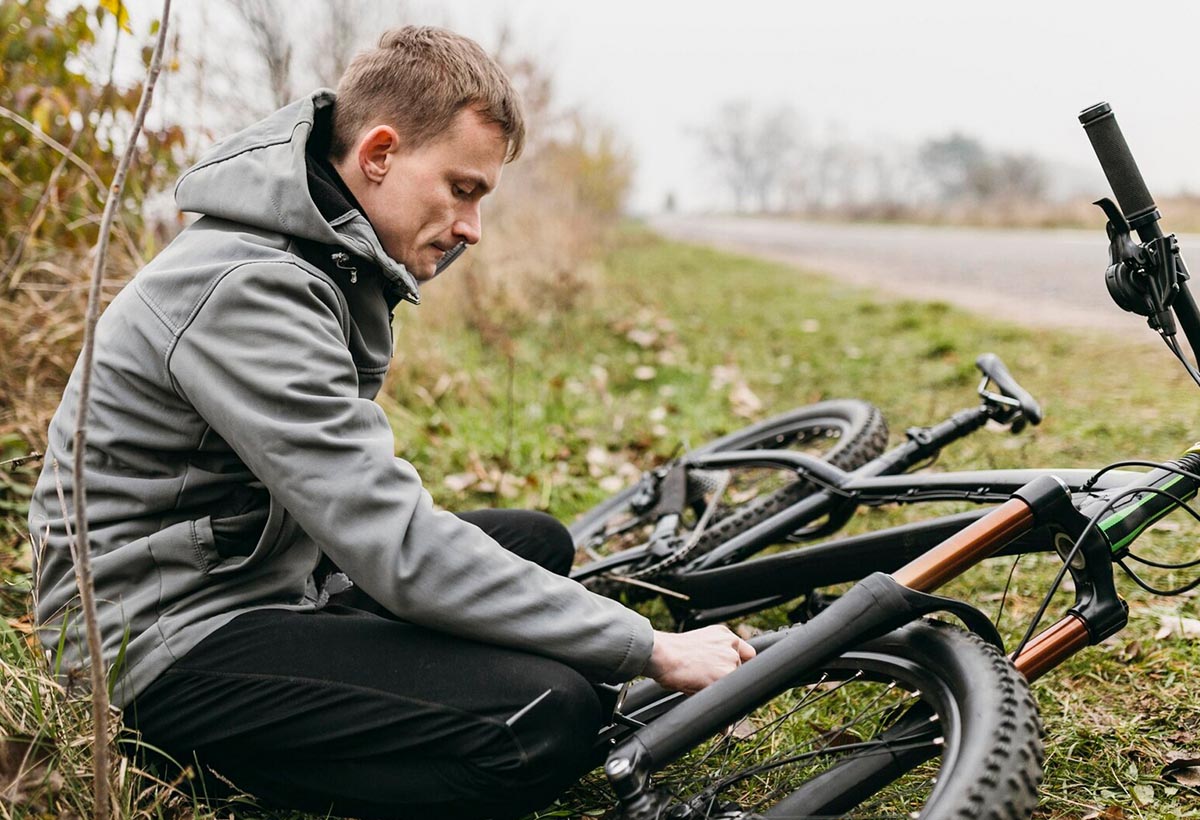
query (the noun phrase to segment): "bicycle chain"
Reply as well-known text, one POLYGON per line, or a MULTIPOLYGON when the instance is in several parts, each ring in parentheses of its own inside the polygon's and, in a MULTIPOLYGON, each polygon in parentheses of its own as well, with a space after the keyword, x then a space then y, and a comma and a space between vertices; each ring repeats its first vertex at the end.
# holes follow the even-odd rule
POLYGON ((621 579, 636 580, 645 580, 662 574, 681 563, 706 554, 731 537, 751 526, 747 522, 752 518, 768 517, 790 506, 812 492, 816 488, 809 482, 798 480, 762 499, 758 499, 733 513, 722 518, 711 528, 707 530, 699 537, 688 542, 660 562, 620 576, 621 579))

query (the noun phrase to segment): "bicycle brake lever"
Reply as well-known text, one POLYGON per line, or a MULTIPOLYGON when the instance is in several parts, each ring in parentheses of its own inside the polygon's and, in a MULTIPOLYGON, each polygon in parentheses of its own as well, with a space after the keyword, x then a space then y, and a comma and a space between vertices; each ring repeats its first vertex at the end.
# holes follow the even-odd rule
POLYGON ((1094 202, 1102 209, 1108 219, 1106 229, 1109 240, 1109 265, 1105 273, 1106 286, 1114 302, 1125 311, 1148 317, 1150 327, 1166 336, 1174 336, 1176 329, 1170 306, 1179 290, 1176 264, 1177 246, 1173 236, 1161 237, 1143 247, 1132 239, 1130 225, 1117 205, 1106 197, 1094 202))
POLYGON ((1131 262, 1140 265, 1143 260, 1141 248, 1131 238, 1131 228, 1120 209, 1111 199, 1101 198, 1093 203, 1101 208, 1108 220, 1106 229, 1110 242, 1109 251, 1110 265, 1131 262))

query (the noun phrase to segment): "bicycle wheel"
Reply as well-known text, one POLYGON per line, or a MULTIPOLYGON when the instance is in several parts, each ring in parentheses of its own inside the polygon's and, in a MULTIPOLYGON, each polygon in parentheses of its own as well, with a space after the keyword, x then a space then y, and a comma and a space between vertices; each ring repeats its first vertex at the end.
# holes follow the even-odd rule
MULTIPOLYGON (((878 456, 887 447, 887 428, 879 409, 861 400, 833 400, 799 408, 721 437, 689 453, 689 457, 731 450, 783 449, 808 453, 845 470, 853 470, 878 456)), ((682 532, 691 543, 688 554, 699 555, 811 494, 817 487, 789 470, 742 466, 718 471, 693 469, 688 472, 688 508, 683 511, 682 532)), ((651 514, 668 467, 644 473, 642 480, 581 515, 569 528, 577 548, 575 578, 603 592, 605 584, 600 578, 619 571, 625 577, 640 570, 645 574, 651 560, 641 548, 648 540, 655 524, 651 514)))
POLYGON ((823 817, 901 817, 1012 820, 1028 818, 1036 806, 1043 758, 1040 723, 1027 683, 997 649, 961 629, 933 621, 919 621, 850 652, 808 676, 654 778, 657 816, 676 820, 823 817))

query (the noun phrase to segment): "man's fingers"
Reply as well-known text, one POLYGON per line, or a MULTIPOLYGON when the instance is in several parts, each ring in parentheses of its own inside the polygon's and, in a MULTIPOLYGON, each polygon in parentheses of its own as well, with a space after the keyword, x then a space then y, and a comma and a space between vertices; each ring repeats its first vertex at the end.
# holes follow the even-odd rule
POLYGON ((739 638, 738 641, 737 648, 741 662, 745 662, 755 657, 756 655, 756 651, 754 647, 747 642, 739 638))

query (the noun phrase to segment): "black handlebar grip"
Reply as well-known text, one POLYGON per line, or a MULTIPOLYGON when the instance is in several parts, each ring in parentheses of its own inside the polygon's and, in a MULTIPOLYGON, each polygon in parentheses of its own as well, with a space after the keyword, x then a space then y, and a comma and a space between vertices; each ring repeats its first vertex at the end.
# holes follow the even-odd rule
POLYGON ((1118 202, 1128 221, 1136 228, 1149 217, 1151 222, 1157 219, 1157 208, 1147 188, 1109 104, 1102 102, 1088 108, 1079 114, 1079 119, 1087 134, 1118 202))

